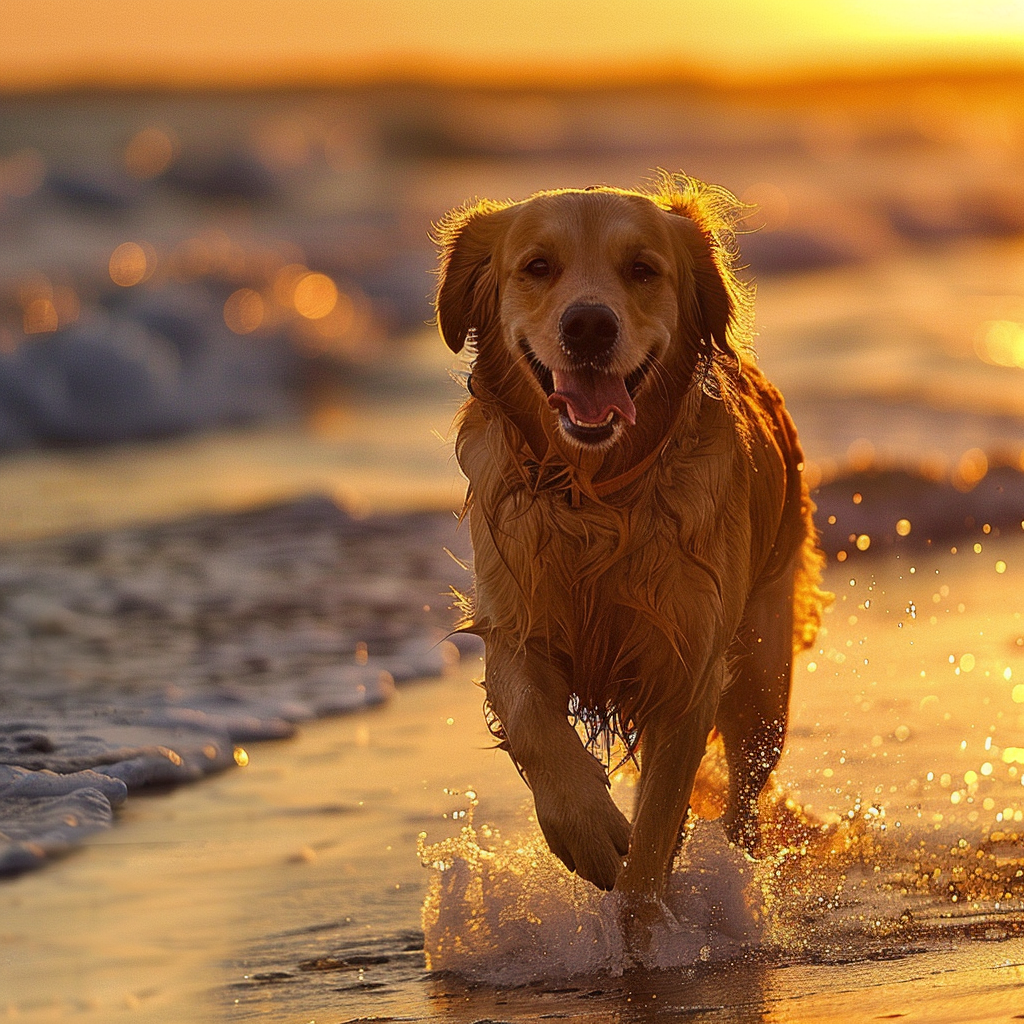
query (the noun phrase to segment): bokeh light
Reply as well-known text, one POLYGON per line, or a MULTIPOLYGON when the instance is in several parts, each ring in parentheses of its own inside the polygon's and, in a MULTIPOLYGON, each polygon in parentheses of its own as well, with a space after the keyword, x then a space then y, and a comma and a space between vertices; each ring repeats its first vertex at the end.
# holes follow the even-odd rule
POLYGON ((156 127, 147 127, 135 134, 126 146, 124 157, 126 167, 129 173, 138 179, 148 179, 156 177, 165 171, 174 159, 177 145, 174 135, 168 130, 156 127))
POLYGON ((868 438, 861 437, 856 439, 848 446, 847 457, 850 470, 856 472, 868 470, 875 463, 876 451, 874 443, 868 438))
POLYGON ((108 267, 111 280, 120 287, 132 287, 142 282, 152 275, 155 268, 155 252, 149 247, 133 241, 121 243, 111 254, 108 267))
POLYGON ((989 466, 985 452, 978 448, 971 448, 961 456, 953 473, 952 482, 957 489, 964 492, 970 491, 987 475, 989 466))
POLYGON ((336 307, 338 300, 338 290, 333 280, 325 274, 311 272, 298 279, 293 291, 293 300, 296 311, 302 316, 311 320, 320 320, 329 315, 336 307))
POLYGON ((987 363, 1003 367, 1018 367, 1024 369, 1024 324, 1009 319, 987 322, 977 339, 975 349, 980 358, 987 363))
POLYGON ((28 336, 51 333, 74 322, 79 318, 81 305, 77 291, 66 285, 54 285, 45 275, 37 274, 22 281, 17 290, 17 300, 20 307, 23 333, 28 336))
POLYGON ((232 332, 241 335, 252 333, 262 325, 265 315, 265 306, 262 296, 256 291, 250 288, 240 288, 231 294, 225 302, 223 313, 225 323, 232 332))
POLYGON ((50 298, 39 297, 31 301, 24 309, 23 322, 23 328, 26 335, 55 332, 59 325, 59 319, 55 306, 50 298))

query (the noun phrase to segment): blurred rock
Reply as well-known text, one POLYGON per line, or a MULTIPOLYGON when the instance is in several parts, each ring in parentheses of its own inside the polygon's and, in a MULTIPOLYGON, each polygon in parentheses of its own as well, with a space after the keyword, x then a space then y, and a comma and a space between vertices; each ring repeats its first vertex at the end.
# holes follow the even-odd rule
POLYGON ((48 172, 45 179, 45 187, 52 196, 72 206, 101 213, 124 212, 137 205, 144 196, 144 185, 112 165, 90 169, 55 168, 48 172))
POLYGON ((182 286, 120 300, 110 312, 96 309, 76 323, 52 334, 31 337, 11 351, 0 354, 0 452, 33 443, 106 443, 164 436, 282 415, 292 410, 290 391, 299 358, 279 334, 240 338, 228 332, 210 295, 199 286, 182 286))
POLYGON ((282 186, 271 170, 252 153, 241 149, 181 154, 164 174, 162 180, 178 190, 203 199, 220 200, 242 200, 252 202, 268 202, 280 196, 282 186))
POLYGON ((820 487, 812 496, 817 506, 815 520, 821 535, 821 546, 830 557, 843 550, 850 558, 862 554, 855 542, 860 535, 870 538, 869 553, 900 547, 917 549, 1000 533, 1019 534, 1024 516, 1024 473, 1011 466, 996 466, 969 490, 960 490, 949 481, 936 481, 901 469, 876 469, 842 476, 820 487), (905 519, 910 525, 905 537, 897 533, 897 523, 905 519))
POLYGON ((967 190, 962 194, 928 200, 909 196, 889 203, 885 211, 894 230, 905 238, 914 242, 935 244, 973 238, 985 239, 1011 237, 1024 234, 1024 208, 1019 193, 990 189, 974 191, 967 190))
POLYGON ((748 265, 755 275, 783 274, 832 269, 862 262, 867 256, 862 247, 847 238, 830 236, 824 231, 814 232, 808 230, 780 229, 746 234, 740 238, 741 264, 748 265))

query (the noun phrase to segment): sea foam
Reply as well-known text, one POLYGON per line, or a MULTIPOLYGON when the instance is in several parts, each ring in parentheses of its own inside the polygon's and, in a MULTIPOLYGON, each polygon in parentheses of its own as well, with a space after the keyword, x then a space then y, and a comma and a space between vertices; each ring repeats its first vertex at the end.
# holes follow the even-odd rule
POLYGON ((524 835, 505 839, 487 825, 466 824, 457 836, 431 845, 420 839, 419 852, 432 877, 422 913, 428 968, 495 985, 522 985, 535 980, 599 974, 619 975, 631 967, 666 968, 731 958, 760 939, 762 914, 758 886, 750 884, 759 865, 729 843, 719 823, 697 820, 691 827, 661 908, 661 921, 653 926, 649 953, 640 958, 625 943, 620 922, 623 911, 620 894, 601 891, 567 870, 549 850, 535 822, 524 835))

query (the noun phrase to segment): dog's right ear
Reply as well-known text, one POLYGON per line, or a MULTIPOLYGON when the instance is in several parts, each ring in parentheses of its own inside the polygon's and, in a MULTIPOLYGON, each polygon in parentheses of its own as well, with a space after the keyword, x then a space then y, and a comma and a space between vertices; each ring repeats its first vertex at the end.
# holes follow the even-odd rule
POLYGON ((496 321, 498 312, 499 285, 495 269, 495 254, 511 213, 507 205, 482 200, 473 206, 450 212, 437 227, 435 236, 440 248, 439 279, 435 304, 439 332, 450 349, 458 354, 468 338, 484 336, 496 321))

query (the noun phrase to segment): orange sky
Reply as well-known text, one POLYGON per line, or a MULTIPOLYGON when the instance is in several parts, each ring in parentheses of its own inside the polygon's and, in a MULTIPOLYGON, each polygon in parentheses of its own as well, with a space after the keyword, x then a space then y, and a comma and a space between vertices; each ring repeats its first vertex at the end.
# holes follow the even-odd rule
POLYGON ((0 88, 29 88, 81 84, 266 84, 387 77, 412 71, 452 79, 519 75, 583 77, 604 71, 620 74, 648 66, 705 71, 742 79, 795 71, 843 70, 866 63, 890 69, 911 61, 953 60, 974 57, 1024 61, 1024 0, 642 0, 400 0, 4 0, 0 26, 0 88))

